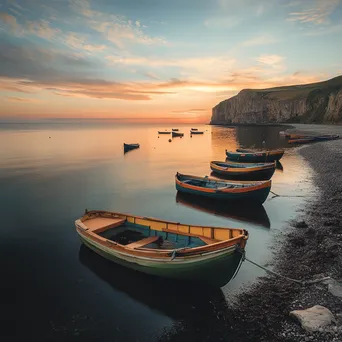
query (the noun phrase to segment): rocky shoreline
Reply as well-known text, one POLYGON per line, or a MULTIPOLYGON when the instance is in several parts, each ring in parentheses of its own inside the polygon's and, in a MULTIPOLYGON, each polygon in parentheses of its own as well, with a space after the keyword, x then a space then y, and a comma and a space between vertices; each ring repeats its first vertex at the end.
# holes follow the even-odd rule
MULTIPOLYGON (((224 310, 218 316, 217 320, 205 323, 201 326, 195 327, 183 327, 174 334, 167 336, 162 340, 183 341, 285 341, 315 341, 323 342, 342 341, 342 298, 337 296, 336 291, 332 291, 332 281, 319 282, 311 285, 302 285, 274 276, 265 276, 250 289, 238 297, 237 304, 224 310), (320 329, 316 332, 309 332, 303 329, 297 321, 290 317, 290 311, 306 309, 319 304, 329 309, 334 315, 336 323, 325 329, 320 329)), ((314 183, 320 189, 318 197, 306 205, 305 209, 296 222, 290 222, 291 227, 284 232, 284 241, 275 261, 274 271, 292 278, 300 280, 311 280, 328 276, 342 283, 342 176, 341 168, 342 162, 342 139, 328 142, 314 144, 302 147, 298 151, 308 162, 315 172, 314 183)), ((322 133, 341 134, 342 128, 337 126, 323 126, 317 132, 322 133)), ((299 125, 292 132, 317 131, 317 127, 304 126, 299 125)))

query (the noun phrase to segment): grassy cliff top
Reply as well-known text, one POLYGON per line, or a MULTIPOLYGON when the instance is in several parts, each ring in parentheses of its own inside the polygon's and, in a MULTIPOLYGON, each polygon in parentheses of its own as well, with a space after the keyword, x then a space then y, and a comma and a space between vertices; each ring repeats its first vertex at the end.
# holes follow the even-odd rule
POLYGON ((277 100, 298 100, 307 97, 309 93, 313 91, 328 92, 339 89, 342 89, 342 76, 338 76, 329 80, 315 83, 301 85, 297 85, 277 87, 265 89, 244 89, 239 93, 253 92, 261 95, 265 98, 277 100))

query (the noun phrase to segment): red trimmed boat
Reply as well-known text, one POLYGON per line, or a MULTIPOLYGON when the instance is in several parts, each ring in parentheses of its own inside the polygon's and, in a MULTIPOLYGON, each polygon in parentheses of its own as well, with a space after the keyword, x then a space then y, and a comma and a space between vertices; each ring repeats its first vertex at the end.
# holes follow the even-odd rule
POLYGON ((276 162, 268 163, 239 163, 231 162, 211 161, 210 166, 213 172, 228 179, 249 180, 266 180, 271 179, 275 171, 276 167, 276 162))
POLYGON ((222 200, 241 201, 252 202, 258 204, 262 204, 267 198, 271 188, 271 181, 239 181, 226 181, 208 177, 201 177, 177 173, 175 177, 176 189, 179 191, 196 195, 208 197, 222 200))

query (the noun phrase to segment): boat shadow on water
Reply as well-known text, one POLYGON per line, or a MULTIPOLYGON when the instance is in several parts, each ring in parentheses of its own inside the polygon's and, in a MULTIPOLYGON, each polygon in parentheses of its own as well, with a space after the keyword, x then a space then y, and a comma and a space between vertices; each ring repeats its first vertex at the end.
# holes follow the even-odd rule
POLYGON ((266 211, 263 205, 254 205, 248 204, 248 206, 244 206, 240 204, 236 205, 222 201, 200 197, 190 194, 183 193, 178 191, 176 197, 176 202, 193 209, 227 218, 244 221, 257 224, 262 226, 266 228, 270 228, 270 221, 266 211))
POLYGON ((135 271, 114 263, 103 258, 82 244, 79 251, 79 262, 99 278, 109 284, 113 290, 124 293, 134 300, 148 306, 151 310, 156 310, 165 315, 175 320, 190 321, 197 320, 205 315, 208 319, 217 317, 217 312, 222 312, 227 310, 228 306, 222 291, 220 288, 213 288, 203 287, 198 284, 194 285, 154 276, 135 271))

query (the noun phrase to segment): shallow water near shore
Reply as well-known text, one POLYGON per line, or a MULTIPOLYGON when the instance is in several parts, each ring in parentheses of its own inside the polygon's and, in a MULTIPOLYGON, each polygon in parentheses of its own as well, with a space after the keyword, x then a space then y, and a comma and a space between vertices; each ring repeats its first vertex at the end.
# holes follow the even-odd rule
POLYGON ((234 128, 196 125, 204 134, 190 136, 189 130, 194 124, 176 126, 185 134, 183 138, 174 138, 169 143, 170 135, 157 135, 158 130, 171 130, 171 126, 153 125, 18 125, 0 125, 0 141, 3 148, 0 152, 0 172, 2 224, 0 230, 0 249, 3 271, 2 294, 6 293, 2 334, 19 337, 33 336, 37 339, 79 337, 83 340, 147 341, 156 340, 176 324, 197 325, 220 322, 221 314, 237 293, 265 273, 245 261, 236 277, 229 284, 218 290, 193 289, 181 284, 153 278, 122 268, 103 259, 82 246, 74 228, 74 221, 87 209, 102 209, 154 217, 186 223, 245 228, 250 234, 246 249, 248 258, 265 265, 272 261, 272 249, 279 234, 288 220, 293 219, 306 200, 311 198, 315 190, 311 182, 311 172, 306 162, 278 135, 283 127, 245 126, 234 128), (225 160, 225 149, 232 150, 241 147, 261 147, 264 140, 267 148, 286 147, 286 152, 272 180, 272 191, 282 196, 276 197, 271 193, 261 209, 245 207, 235 210, 176 193, 174 181, 175 172, 198 175, 211 175, 209 160, 225 160), (139 149, 123 154, 123 143, 141 143, 139 149), (19 330, 9 323, 14 321, 21 322, 19 330))

